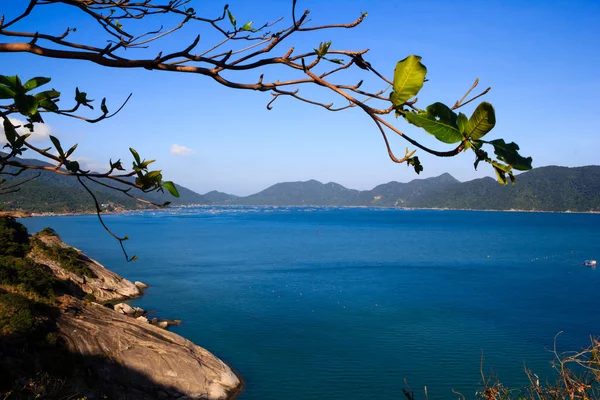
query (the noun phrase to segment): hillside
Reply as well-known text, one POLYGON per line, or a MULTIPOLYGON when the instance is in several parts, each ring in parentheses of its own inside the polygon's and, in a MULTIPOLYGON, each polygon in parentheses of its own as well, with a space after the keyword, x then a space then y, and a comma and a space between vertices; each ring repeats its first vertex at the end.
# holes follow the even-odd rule
POLYGON ((521 174, 517 177, 517 185, 500 186, 493 178, 484 178, 466 182, 443 189, 439 188, 435 189, 427 196, 421 196, 416 198, 410 203, 410 207, 503 210, 517 209, 522 210, 553 211, 600 211, 600 166, 589 166, 572 168, 552 166, 538 168, 521 174))
POLYGON ((447 173, 434 178, 416 179, 407 183, 391 182, 377 186, 370 190, 361 191, 350 189, 333 182, 325 184, 315 181, 279 183, 253 195, 220 202, 212 204, 260 205, 366 206, 379 207, 436 208, 490 210, 575 211, 600 211, 600 166, 591 166, 570 168, 566 167, 551 166, 538 168, 518 175, 517 184, 505 186, 499 184, 493 179, 488 177, 465 182, 460 182, 447 173))
MULTIPOLYGON (((259 192, 245 197, 214 191, 202 195, 179 185, 180 198, 158 193, 145 194, 141 197, 156 203, 171 201, 173 205, 188 205, 195 204, 212 205, 347 206, 467 209, 490 210, 583 211, 600 211, 600 166, 569 167, 547 166, 519 174, 516 185, 503 186, 488 177, 462 183, 447 173, 436 177, 414 180, 404 183, 394 181, 379 185, 370 190, 349 189, 335 182, 323 183, 316 180, 278 183, 259 192)), ((8 210, 20 210, 32 212, 81 212, 93 210, 93 201, 73 177, 43 172, 40 177, 22 186, 18 192, 0 195, 0 205, 8 210)), ((98 200, 110 210, 142 208, 146 207, 123 194, 90 182, 90 186, 97 194, 98 200)), ((35 171, 28 170, 16 179, 24 180, 35 175, 35 171)), ((36 160, 25 160, 31 164, 50 165, 36 160)), ((6 175, 5 179, 15 179, 6 175)))
MULTIPOLYGON (((8 210, 23 210, 33 212, 84 212, 94 210, 93 200, 85 190, 74 177, 42 171, 39 177, 19 187, 16 193, 0 194, 0 205, 8 210)), ((90 187, 96 195, 99 203, 107 205, 107 209, 133 209, 146 207, 145 205, 134 200, 122 193, 107 188, 90 181, 88 181, 90 187)), ((132 193, 144 199, 157 203, 163 203, 170 200, 174 205, 203 204, 208 203, 203 196, 184 187, 177 185, 181 198, 174 198, 168 194, 158 193, 132 193)), ((16 177, 3 174, 2 178, 10 182, 17 182, 24 181, 37 175, 39 171, 27 170, 16 177)), ((22 159, 25 163, 42 166, 52 165, 35 159, 22 159)), ((11 172, 7 167, 6 172, 11 172)))

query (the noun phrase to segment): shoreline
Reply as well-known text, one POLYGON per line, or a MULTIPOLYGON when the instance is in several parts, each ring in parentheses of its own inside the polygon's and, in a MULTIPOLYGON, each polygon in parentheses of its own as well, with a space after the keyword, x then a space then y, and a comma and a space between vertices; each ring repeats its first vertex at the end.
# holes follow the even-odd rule
MULTIPOLYGON (((501 210, 493 209, 471 209, 449 208, 390 207, 376 206, 347 206, 325 205, 236 205, 232 204, 222 205, 193 204, 191 205, 173 206, 159 209, 136 209, 106 212, 100 213, 103 215, 118 215, 138 213, 162 211, 172 209, 199 208, 234 208, 241 207, 300 208, 318 208, 333 209, 337 208, 350 209, 370 209, 387 210, 410 211, 461 211, 484 212, 530 213, 578 214, 600 214, 600 211, 578 211, 568 210, 562 211, 540 210, 512 209, 501 210)), ((49 217, 68 216, 75 216, 96 215, 95 211, 67 212, 56 213, 52 212, 29 212, 18 210, 8 212, 12 213, 26 215, 18 218, 49 217)))

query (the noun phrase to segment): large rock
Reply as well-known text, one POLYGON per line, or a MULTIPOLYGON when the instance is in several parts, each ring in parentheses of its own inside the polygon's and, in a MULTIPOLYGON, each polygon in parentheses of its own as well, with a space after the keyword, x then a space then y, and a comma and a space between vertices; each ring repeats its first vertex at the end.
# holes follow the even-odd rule
POLYGON ((145 289, 149 287, 148 285, 144 283, 139 281, 135 281, 134 284, 134 285, 140 289, 145 289))
POLYGON ((128 280, 107 269, 96 261, 88 257, 79 250, 66 245, 61 240, 58 236, 54 236, 38 234, 33 237, 40 240, 44 245, 49 247, 58 246, 64 248, 71 248, 75 250, 79 253, 80 259, 96 276, 95 278, 87 277, 67 270, 63 268, 45 252, 35 248, 29 253, 28 257, 40 264, 48 266, 59 279, 72 281, 86 293, 94 295, 97 302, 109 302, 123 300, 143 296, 142 290, 128 280))
POLYGON ((89 304, 65 295, 69 302, 57 318, 58 335, 65 340, 69 351, 89 361, 87 367, 97 378, 113 387, 120 386, 124 392, 118 398, 146 400, 161 398, 178 399, 194 399, 215 400, 230 399, 236 396, 243 384, 231 368, 208 351, 173 333, 159 328, 144 321, 128 317, 103 306, 93 303, 89 304))
POLYGON ((134 308, 125 303, 120 303, 115 305, 114 306, 114 310, 122 314, 130 316, 134 316, 135 312, 134 308))

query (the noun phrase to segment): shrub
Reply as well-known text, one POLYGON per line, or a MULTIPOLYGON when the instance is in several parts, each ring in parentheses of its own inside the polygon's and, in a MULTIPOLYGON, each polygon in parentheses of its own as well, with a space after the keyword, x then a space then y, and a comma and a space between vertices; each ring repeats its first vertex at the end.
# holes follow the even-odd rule
POLYGON ((89 302, 94 302, 96 301, 96 297, 92 294, 91 293, 87 293, 84 297, 84 301, 89 302))
POLYGON ((29 238, 27 230, 23 225, 17 222, 14 218, 8 217, 0 217, 0 256, 6 256, 23 257, 29 250, 29 238))
POLYGON ((49 227, 46 227, 39 232, 39 234, 47 236, 54 236, 59 237, 58 233, 53 229, 49 227))
POLYGON ((18 287, 26 291, 33 292, 45 298, 51 298, 54 294, 53 288, 58 281, 49 269, 30 260, 6 256, 0 256, 0 284, 14 286, 18 287))
POLYGON ((30 301, 24 297, 13 293, 5 292, 0 294, 0 334, 7 337, 12 336, 22 338, 29 336, 34 332, 37 325, 37 321, 33 315, 30 301))
POLYGON ((37 237, 33 237, 32 240, 33 245, 39 250, 43 252, 56 262, 63 268, 68 271, 84 276, 92 278, 96 278, 97 276, 87 265, 83 260, 79 252, 72 248, 68 247, 63 247, 57 244, 51 245, 49 246, 37 237))
POLYGON ((57 245, 50 247, 50 255, 59 263, 61 267, 71 272, 87 277, 96 278, 97 276, 87 265, 81 258, 81 254, 72 248, 64 247, 57 245))

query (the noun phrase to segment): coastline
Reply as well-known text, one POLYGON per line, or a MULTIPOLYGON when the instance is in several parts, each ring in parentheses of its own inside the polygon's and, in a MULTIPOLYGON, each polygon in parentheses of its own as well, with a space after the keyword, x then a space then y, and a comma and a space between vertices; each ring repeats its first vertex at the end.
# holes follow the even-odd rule
MULTIPOLYGON (((600 211, 589 211, 567 210, 560 211, 546 210, 510 209, 501 210, 495 209, 473 209, 451 208, 444 208, 396 207, 375 206, 313 205, 273 205, 263 204, 259 205, 227 204, 223 205, 191 204, 190 205, 172 206, 163 208, 135 209, 125 209, 117 211, 106 212, 100 213, 103 215, 112 215, 135 214, 149 212, 159 212, 171 209, 200 208, 236 208, 240 207, 263 208, 310 208, 339 209, 337 208, 350 209, 374 209, 387 210, 410 211, 461 211, 484 212, 536 213, 575 214, 600 214, 600 211)), ((97 215, 95 211, 63 212, 58 213, 52 212, 29 212, 21 210, 9 211, 9 212, 23 214, 16 218, 71 216, 97 215)))

